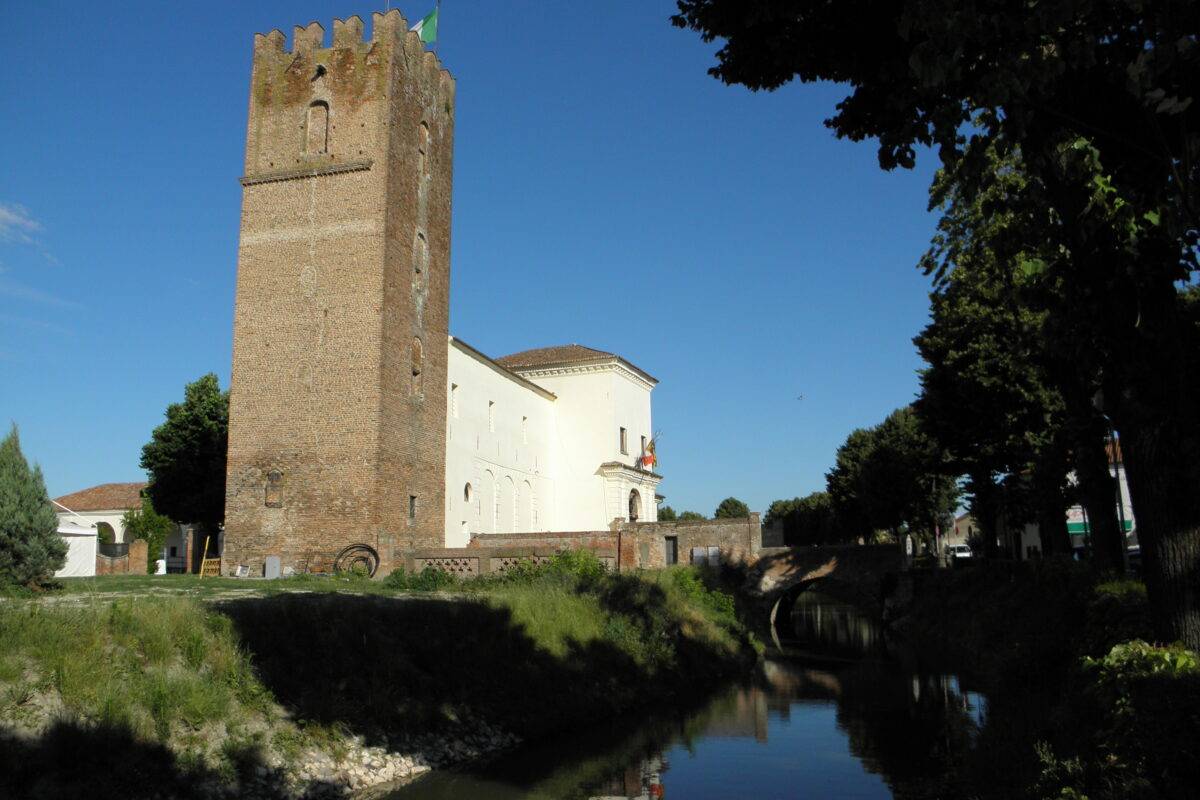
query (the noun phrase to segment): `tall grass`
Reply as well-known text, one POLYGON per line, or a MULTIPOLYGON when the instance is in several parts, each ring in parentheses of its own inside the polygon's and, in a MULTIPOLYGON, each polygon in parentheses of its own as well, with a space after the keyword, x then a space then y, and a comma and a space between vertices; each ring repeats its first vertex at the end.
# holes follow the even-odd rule
POLYGON ((0 606, 0 683, 4 684, 0 702, 0 722, 34 723, 28 703, 33 696, 41 696, 61 706, 66 715, 84 724, 127 727, 139 738, 166 743, 177 730, 195 730, 207 724, 236 725, 248 714, 266 714, 271 700, 235 641, 229 620, 188 599, 164 598, 151 600, 120 600, 74 607, 11 603, 0 606))

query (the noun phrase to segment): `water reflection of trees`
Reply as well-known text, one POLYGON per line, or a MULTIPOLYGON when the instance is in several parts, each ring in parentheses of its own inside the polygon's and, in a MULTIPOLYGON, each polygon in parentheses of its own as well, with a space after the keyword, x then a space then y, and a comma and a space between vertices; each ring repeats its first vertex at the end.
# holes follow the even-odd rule
MULTIPOLYGON (((727 737, 769 742, 771 720, 786 721, 799 705, 833 705, 838 728, 847 735, 850 753, 869 771, 880 776, 898 799, 1018 796, 1022 781, 1005 772, 1009 753, 1033 747, 1030 741, 1022 739, 1012 709, 989 706, 980 695, 965 688, 955 676, 922 670, 911 652, 894 646, 871 621, 845 605, 814 596, 796 606, 792 616, 798 636, 788 657, 768 660, 754 681, 733 687, 690 712, 648 711, 644 722, 574 734, 524 753, 508 754, 490 768, 472 774, 436 775, 394 795, 398 799, 442 800, 450 797, 579 799, 614 798, 645 800, 671 796, 671 767, 665 755, 678 746, 692 752, 694 741, 727 737)), ((743 766, 732 762, 726 767, 734 772, 743 766)))

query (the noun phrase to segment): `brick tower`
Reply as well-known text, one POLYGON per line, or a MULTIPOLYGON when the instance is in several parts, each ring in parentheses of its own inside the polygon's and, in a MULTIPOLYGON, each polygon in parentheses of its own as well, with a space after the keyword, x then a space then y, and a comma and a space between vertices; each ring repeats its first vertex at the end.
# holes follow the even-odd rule
POLYGON ((235 308, 223 570, 231 574, 239 564, 260 575, 266 556, 280 555, 284 567, 328 569, 343 546, 362 542, 376 548, 386 572, 404 550, 443 544, 450 221, 455 81, 395 10, 373 16, 372 39, 364 41, 362 19, 335 20, 332 47, 324 48, 324 29, 317 23, 295 28, 290 52, 280 31, 255 36, 247 134, 235 308))

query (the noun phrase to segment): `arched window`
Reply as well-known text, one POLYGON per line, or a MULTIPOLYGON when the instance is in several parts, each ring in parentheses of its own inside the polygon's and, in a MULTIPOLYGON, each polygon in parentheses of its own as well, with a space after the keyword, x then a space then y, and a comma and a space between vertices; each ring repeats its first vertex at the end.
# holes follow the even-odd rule
POLYGON ((529 532, 534 530, 533 497, 533 492, 532 487, 529 481, 523 481, 519 487, 519 496, 518 521, 517 528, 518 532, 529 532))
POLYGON ((635 489, 630 492, 628 504, 628 518, 630 522, 636 522, 640 516, 641 504, 639 492, 635 489))
POLYGON ((470 504, 472 500, 472 485, 468 482, 464 488, 464 503, 470 504))
POLYGON ((419 337, 414 337, 412 345, 411 356, 412 385, 411 390, 413 395, 419 395, 421 392, 421 378, 423 367, 423 348, 422 343, 419 337))
POLYGON ((414 271, 417 275, 426 271, 429 258, 429 249, 427 240, 423 232, 417 231, 415 236, 413 257, 414 271))
POLYGON ((328 152, 329 110, 328 104, 323 101, 315 101, 308 108, 306 123, 306 139, 305 152, 309 154, 319 154, 328 152))
POLYGON ((430 138, 430 133, 429 128, 426 122, 422 121, 419 125, 418 130, 418 142, 417 146, 418 154, 418 175, 422 177, 425 175, 428 161, 428 157, 430 138))

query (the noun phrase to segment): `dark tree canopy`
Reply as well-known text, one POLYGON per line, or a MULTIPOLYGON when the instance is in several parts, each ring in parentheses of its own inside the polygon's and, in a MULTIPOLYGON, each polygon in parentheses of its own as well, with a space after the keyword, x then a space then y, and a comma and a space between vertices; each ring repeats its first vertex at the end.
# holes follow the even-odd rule
POLYGON ((930 532, 948 516, 952 515, 957 503, 957 489, 954 479, 949 475, 944 451, 922 428, 916 415, 910 407, 897 409, 878 427, 854 430, 838 450, 834 467, 827 475, 828 491, 841 529, 845 536, 871 538, 877 530, 897 530, 906 526, 911 532, 930 532))
POLYGON ((0 443, 0 585, 35 587, 48 583, 65 562, 67 546, 57 532, 58 520, 48 497, 40 467, 30 467, 21 451, 16 425, 0 443))
POLYGON ((678 517, 678 521, 699 521, 707 519, 704 515, 698 512, 686 510, 679 513, 678 517))
POLYGON ((1100 405, 1120 433, 1145 566, 1147 588, 1160 636, 1200 649, 1200 600, 1194 588, 1200 557, 1200 369, 1179 284, 1200 270, 1200 116, 1200 3, 1190 0, 1152 2, 1051 0, 1025 5, 904 0, 889 4, 787 0, 679 0, 674 24, 697 30, 705 41, 723 40, 712 75, 726 82, 770 90, 794 79, 849 84, 849 93, 827 125, 850 139, 877 138, 882 167, 911 166, 920 147, 935 147, 957 190, 970 199, 987 189, 996 176, 989 155, 1019 152, 1029 181, 1021 201, 1052 212, 1047 219, 1029 219, 1026 265, 1029 276, 1051 290, 1041 297, 1049 341, 1100 381, 1100 405))
POLYGON ((679 518, 675 510, 670 505, 665 505, 658 509, 658 513, 657 517, 658 521, 666 522, 675 521, 679 518))
POLYGON ((171 403, 166 410, 166 421, 153 431, 152 440, 143 447, 141 462, 149 477, 147 492, 155 510, 178 522, 198 523, 214 528, 222 523, 224 511, 227 443, 228 435, 228 393, 220 390, 217 377, 211 373, 186 386, 184 403, 171 403))
POLYGON ((738 499, 733 497, 728 497, 719 504, 714 513, 713 519, 745 518, 749 516, 750 510, 746 504, 738 499))

